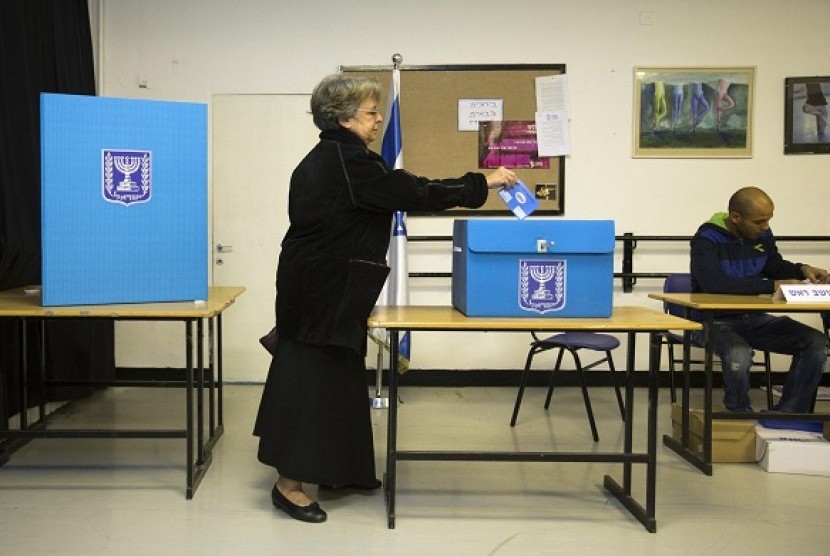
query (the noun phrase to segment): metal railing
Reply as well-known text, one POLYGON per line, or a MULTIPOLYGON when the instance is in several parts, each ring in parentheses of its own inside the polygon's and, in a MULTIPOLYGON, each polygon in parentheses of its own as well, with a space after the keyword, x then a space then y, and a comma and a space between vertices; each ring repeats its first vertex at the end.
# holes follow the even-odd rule
MULTIPOLYGON (((631 233, 625 233, 615 237, 615 241, 622 244, 622 268, 620 272, 614 272, 614 279, 621 279, 623 292, 628 293, 632 292, 639 279, 663 279, 675 271, 659 272, 634 272, 634 254, 640 242, 664 242, 668 243, 677 242, 683 242, 688 243, 693 236, 645 235, 635 235, 631 233)), ((776 236, 777 243, 800 242, 827 243, 830 252, 830 236, 776 236)), ((452 236, 408 236, 408 242, 452 242, 452 236)), ((413 278, 426 278, 430 277, 449 278, 453 275, 449 272, 410 272, 409 276, 413 278)))

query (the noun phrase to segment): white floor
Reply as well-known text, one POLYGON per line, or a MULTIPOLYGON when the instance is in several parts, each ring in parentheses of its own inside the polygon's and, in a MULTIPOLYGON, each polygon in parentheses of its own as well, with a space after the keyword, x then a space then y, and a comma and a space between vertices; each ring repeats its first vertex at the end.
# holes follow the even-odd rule
MULTIPOLYGON (((825 555, 830 549, 830 478, 767 473, 755 464, 718 464, 712 477, 703 475, 660 444, 658 449, 657 534, 649 534, 601 485, 605 473, 621 479, 620 464, 406 462, 400 463, 396 529, 387 530, 383 493, 319 494, 320 503, 329 513, 329 521, 321 525, 297 522, 272 508, 269 495, 275 472, 256 461, 256 441, 250 432, 262 387, 236 384, 225 389, 225 433, 215 449, 213 464, 192 501, 185 500, 184 440, 98 439, 41 439, 32 441, 0 469, 0 555, 253 555, 257 554, 470 555, 584 554, 597 555, 825 555)), ((508 426, 515 388, 409 388, 401 390, 399 448, 513 449, 614 450, 621 446, 622 428, 610 387, 591 389, 601 442, 593 444, 578 389, 557 390, 550 413, 542 410, 543 389, 529 389, 515 430, 508 426)), ((131 427, 181 427, 184 394, 179 390, 115 388, 73 405, 71 411, 55 420, 86 427, 98 422, 114 422, 131 427)), ((373 410, 378 470, 384 467, 387 410, 373 410)), ((660 435, 671 430, 668 403, 664 398, 660 408, 660 435)), ((646 391, 636 391, 637 423, 643 424, 646 391)), ((642 466, 635 466, 635 492, 642 487, 642 466)))

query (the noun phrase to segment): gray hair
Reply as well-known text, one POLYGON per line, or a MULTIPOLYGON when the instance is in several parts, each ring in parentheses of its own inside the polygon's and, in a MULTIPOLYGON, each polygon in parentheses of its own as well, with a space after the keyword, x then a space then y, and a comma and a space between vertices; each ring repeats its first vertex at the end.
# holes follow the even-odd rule
POLYGON ((380 97, 380 86, 378 81, 374 78, 336 73, 323 78, 313 90, 310 103, 314 124, 321 130, 337 129, 339 126, 338 119, 346 119, 355 115, 362 102, 369 98, 378 101, 380 97))

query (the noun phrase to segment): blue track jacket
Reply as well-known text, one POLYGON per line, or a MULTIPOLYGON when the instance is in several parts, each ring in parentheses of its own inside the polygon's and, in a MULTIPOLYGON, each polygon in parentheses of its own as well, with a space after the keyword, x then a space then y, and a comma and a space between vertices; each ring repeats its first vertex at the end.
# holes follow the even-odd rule
POLYGON ((728 215, 725 211, 713 215, 709 221, 701 225, 691 242, 691 255, 690 266, 693 292, 755 295, 760 294, 770 294, 774 292, 774 281, 781 279, 805 279, 801 269, 802 263, 793 263, 782 258, 777 249, 773 234, 768 228, 758 240, 747 240, 739 238, 726 227, 728 215))

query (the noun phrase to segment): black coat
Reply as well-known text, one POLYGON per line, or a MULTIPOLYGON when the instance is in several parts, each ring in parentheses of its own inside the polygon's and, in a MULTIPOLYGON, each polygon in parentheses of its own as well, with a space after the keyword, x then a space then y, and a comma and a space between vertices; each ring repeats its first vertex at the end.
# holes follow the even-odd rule
POLYGON ((415 176, 403 170, 391 171, 380 156, 367 148, 359 137, 345 128, 321 132, 319 143, 310 151, 293 172, 289 192, 289 228, 283 240, 277 271, 276 323, 279 334, 304 343, 339 346, 365 352, 367 327, 366 322, 389 273, 386 257, 394 211, 437 211, 458 206, 476 208, 484 204, 488 193, 485 176, 478 173, 469 173, 458 179, 433 180, 415 176))

